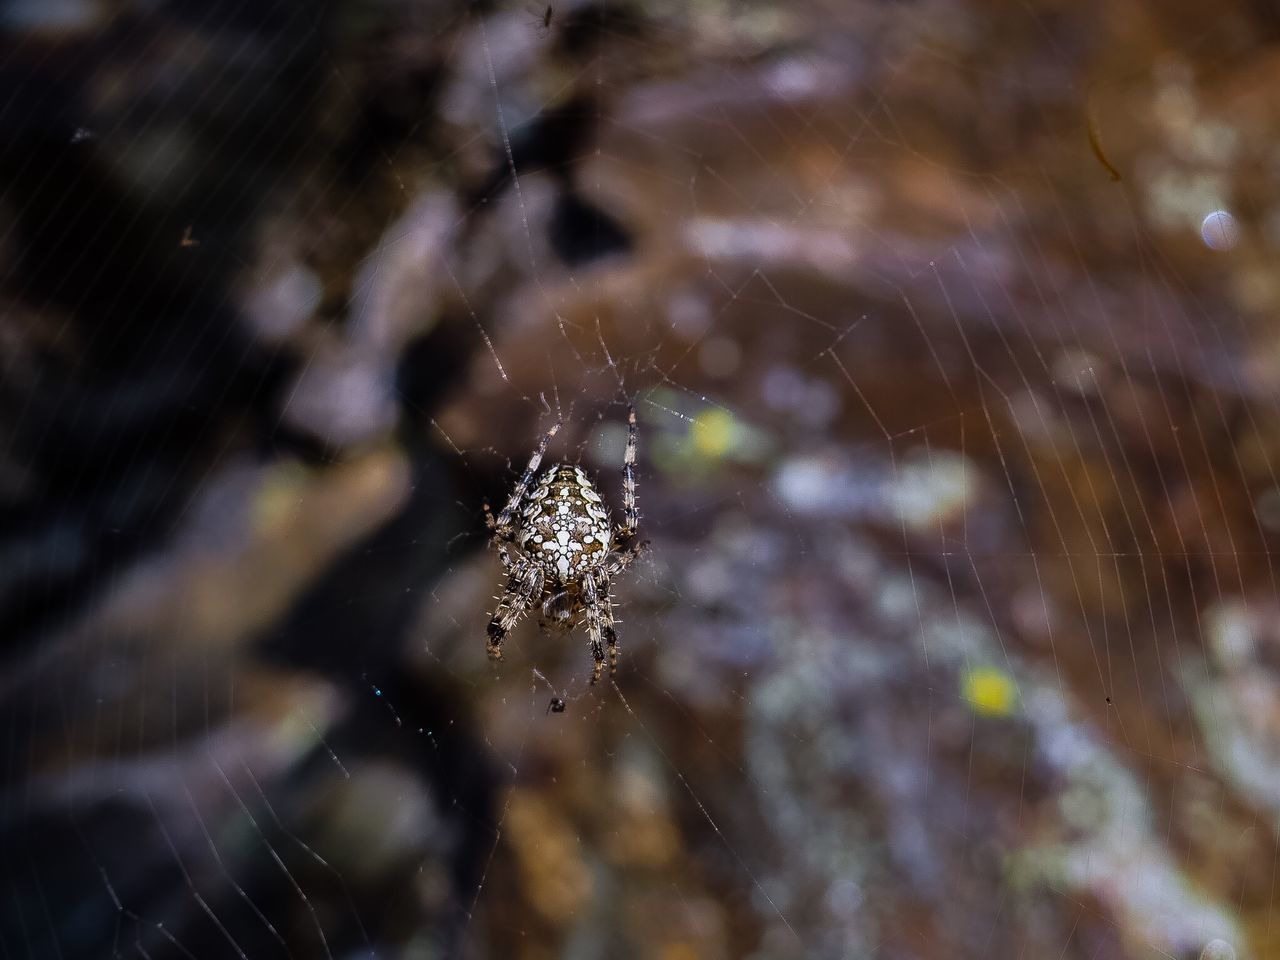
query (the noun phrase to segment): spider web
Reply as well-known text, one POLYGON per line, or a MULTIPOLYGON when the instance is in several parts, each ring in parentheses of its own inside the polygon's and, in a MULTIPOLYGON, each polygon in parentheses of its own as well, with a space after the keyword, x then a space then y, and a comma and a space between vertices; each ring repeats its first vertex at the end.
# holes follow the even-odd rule
POLYGON ((5 108, 5 366, 6 618, 3 956, 1181 957, 1220 960, 1277 954, 1277 586, 1270 547, 1280 525, 1273 308, 1275 117, 1265 96, 1278 24, 1256 5, 1133 4, 1123 12, 1036 2, 997 11, 978 4, 336 4, 322 11, 283 1, 258 8, 130 7, 114 15, 69 3, 57 24, 33 5, 11 10, 3 70, 20 79, 18 105, 5 108), (564 421, 545 462, 582 462, 619 517, 626 410, 639 411, 638 499, 650 551, 615 581, 622 667, 594 688, 584 631, 546 637, 529 616, 491 665, 483 630, 504 577, 486 541, 482 503, 502 504, 543 431, 564 421))

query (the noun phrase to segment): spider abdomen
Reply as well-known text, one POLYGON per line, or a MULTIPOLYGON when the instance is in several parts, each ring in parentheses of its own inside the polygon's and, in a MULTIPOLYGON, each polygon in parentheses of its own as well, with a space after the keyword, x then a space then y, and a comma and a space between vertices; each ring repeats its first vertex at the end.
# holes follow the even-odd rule
POLYGON ((523 511, 518 541, 529 557, 542 567, 546 579, 564 583, 579 579, 583 573, 602 565, 609 553, 612 537, 609 513, 593 483, 579 465, 558 464, 549 468, 540 478, 523 511))

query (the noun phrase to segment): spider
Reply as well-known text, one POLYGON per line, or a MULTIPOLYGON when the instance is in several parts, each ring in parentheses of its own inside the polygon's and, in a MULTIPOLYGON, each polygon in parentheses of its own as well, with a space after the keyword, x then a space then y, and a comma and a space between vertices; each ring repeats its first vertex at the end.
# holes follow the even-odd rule
POLYGON ((619 650, 610 596, 610 581, 647 548, 647 542, 637 543, 638 521, 634 468, 638 441, 634 406, 628 410, 628 439, 623 458, 624 523, 614 528, 608 510, 588 475, 577 464, 557 463, 542 473, 531 493, 530 486, 549 444, 560 428, 559 421, 545 433, 502 512, 495 519, 487 503, 484 508, 493 543, 508 574, 507 584, 487 628, 487 653, 493 661, 502 661, 502 642, 523 614, 540 602, 542 630, 563 633, 573 628, 577 615, 583 614, 594 664, 591 684, 599 682, 608 644, 610 675, 616 674, 619 650))

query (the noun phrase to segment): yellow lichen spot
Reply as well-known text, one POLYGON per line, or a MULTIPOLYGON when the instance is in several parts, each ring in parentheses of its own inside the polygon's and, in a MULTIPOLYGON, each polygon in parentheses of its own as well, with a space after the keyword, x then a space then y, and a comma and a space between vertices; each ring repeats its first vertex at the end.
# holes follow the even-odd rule
POLYGON ((731 449, 735 432, 734 420, 731 414, 722 410, 712 410, 703 414, 693 421, 690 430, 691 439, 695 450, 701 456, 712 459, 720 459, 731 449))
POLYGON ((999 717, 1008 716, 1013 710, 1016 698, 1016 688, 1013 680, 1009 675, 995 667, 985 666, 971 669, 965 672, 962 678, 962 694, 965 700, 976 713, 982 716, 999 717))

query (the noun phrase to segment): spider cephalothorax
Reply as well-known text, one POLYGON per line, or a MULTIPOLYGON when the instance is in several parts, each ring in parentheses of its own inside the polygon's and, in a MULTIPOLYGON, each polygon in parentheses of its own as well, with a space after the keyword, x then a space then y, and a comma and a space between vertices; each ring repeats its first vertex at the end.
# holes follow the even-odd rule
POLYGON ((535 604, 540 604, 544 629, 569 630, 581 614, 586 625, 594 663, 592 683, 599 681, 608 644, 610 671, 615 673, 619 654, 610 597, 610 579, 624 569, 647 545, 634 543, 638 526, 634 469, 637 439, 635 409, 628 410, 628 439, 623 459, 624 523, 614 528, 608 509, 588 475, 576 464, 560 463, 549 467, 529 490, 546 450, 561 425, 557 423, 546 432, 500 515, 495 519, 485 508, 495 547, 510 578, 488 627, 488 653, 493 660, 502 660, 501 644, 518 619, 535 604))

